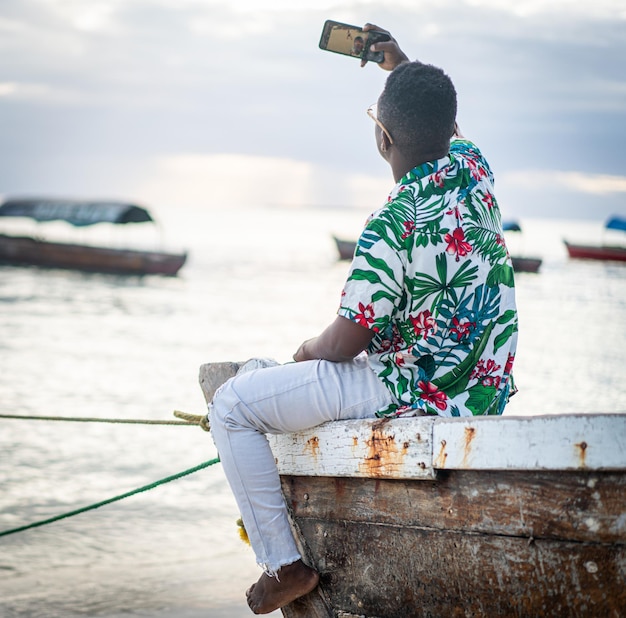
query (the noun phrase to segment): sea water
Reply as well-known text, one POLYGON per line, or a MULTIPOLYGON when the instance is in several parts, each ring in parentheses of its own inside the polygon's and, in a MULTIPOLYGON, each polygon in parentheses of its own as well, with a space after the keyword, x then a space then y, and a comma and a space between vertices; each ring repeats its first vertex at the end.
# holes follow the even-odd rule
MULTIPOLYGON (((367 213, 354 209, 265 207, 244 209, 171 210, 165 236, 189 249, 189 260, 178 277, 123 277, 0 266, 0 414, 171 420, 174 409, 202 415, 206 408, 198 382, 198 368, 203 363, 263 356, 286 362, 304 339, 316 335, 334 318, 349 263, 337 261, 331 234, 356 238, 367 213)), ((240 540, 236 523, 239 514, 218 464, 163 486, 77 516, 0 539, 0 615, 6 618, 70 618, 89 615, 113 618, 124 616, 239 618, 250 615, 243 592, 259 575, 251 549, 240 540)), ((520 319, 520 335, 515 375, 519 389, 505 413, 519 415, 626 412, 626 264, 568 259, 561 239, 602 241, 601 222, 522 220, 523 234, 509 237, 510 252, 543 257, 539 274, 517 273, 516 282, 520 319)), ((0 419, 0 531, 63 514, 132 490, 194 466, 217 456, 210 435, 195 427, 84 423, 0 419)))

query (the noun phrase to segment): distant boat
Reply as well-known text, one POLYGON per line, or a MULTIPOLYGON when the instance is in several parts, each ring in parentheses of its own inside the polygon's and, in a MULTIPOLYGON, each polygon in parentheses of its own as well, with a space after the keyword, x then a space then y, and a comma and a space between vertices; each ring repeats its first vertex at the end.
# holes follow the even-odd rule
MULTIPOLYGON (((594 259, 601 260, 626 261, 626 245, 605 245, 607 244, 595 245, 581 244, 564 241, 567 251, 570 258, 594 259)), ((626 231, 626 218, 618 216, 613 216, 605 223, 605 229, 609 229, 621 231, 626 231)))
MULTIPOLYGON (((542 263, 542 259, 538 257, 533 257, 516 255, 511 257, 513 268, 515 272, 530 272, 537 273, 542 263)), ((356 246, 356 241, 344 239, 333 236, 333 239, 336 245, 340 260, 352 260, 356 246)), ((503 231, 521 231, 521 228, 517 222, 508 222, 503 224, 503 231)))
MULTIPOLYGON (((162 251, 107 247, 73 243, 55 242, 28 236, 15 236, 0 234, 0 264, 29 265, 46 268, 57 268, 91 272, 132 275, 157 274, 175 276, 188 258, 186 252, 172 253, 162 251)), ((8 199, 0 207, 0 217, 25 217, 39 222, 64 221, 76 227, 82 227, 102 223, 120 224, 154 222, 153 218, 146 209, 138 205, 122 202, 66 200, 58 199, 8 199)))
MULTIPOLYGON (((517 272, 528 272, 537 273, 542 263, 542 258, 534 256, 510 255, 514 271, 517 272)), ((516 232, 521 232, 522 230, 520 225, 517 221, 511 220, 509 221, 503 221, 502 224, 503 231, 516 232)))
POLYGON ((340 260, 352 260, 356 246, 356 241, 344 239, 341 239, 333 235, 333 239, 336 245, 340 260))
POLYGON ((542 259, 537 257, 533 257, 517 256, 512 255, 511 258, 513 268, 515 272, 526 272, 537 273, 542 263, 542 259))

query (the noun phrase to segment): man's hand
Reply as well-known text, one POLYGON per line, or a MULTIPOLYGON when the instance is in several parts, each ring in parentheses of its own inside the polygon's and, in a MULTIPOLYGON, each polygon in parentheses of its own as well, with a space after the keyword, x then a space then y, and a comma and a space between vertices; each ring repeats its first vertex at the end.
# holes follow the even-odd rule
POLYGON ((328 360, 334 362, 341 362, 350 360, 366 349, 374 336, 374 332, 363 326, 338 315, 333 322, 317 337, 305 341, 298 349, 292 358, 297 362, 320 359, 328 360))
MULTIPOLYGON (((374 30, 386 33, 390 37, 389 41, 377 42, 370 47, 371 51, 380 51, 384 52, 384 60, 379 65, 383 70, 391 71, 396 68, 399 64, 409 61, 408 57, 404 53, 400 48, 397 42, 388 31, 381 28, 373 24, 367 23, 363 29, 365 31, 374 30)), ((360 62, 362 67, 366 65, 368 61, 364 59, 360 62)))
POLYGON ((309 356, 306 349, 307 344, 309 344, 315 340, 315 338, 304 341, 293 356, 293 361, 300 362, 308 360, 312 360, 315 358, 309 356))

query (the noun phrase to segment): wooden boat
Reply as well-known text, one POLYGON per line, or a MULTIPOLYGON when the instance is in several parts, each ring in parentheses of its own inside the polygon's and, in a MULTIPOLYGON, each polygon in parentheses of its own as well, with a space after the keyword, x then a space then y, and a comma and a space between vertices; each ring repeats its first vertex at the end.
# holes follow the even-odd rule
POLYGON ((356 246, 356 241, 352 240, 338 238, 338 237, 333 235, 333 239, 335 243, 339 256, 339 260, 352 260, 356 246))
MULTIPOLYGON (((570 258, 622 261, 626 261, 626 245, 608 245, 604 244, 594 245, 573 243, 563 240, 570 258)), ((626 218, 618 216, 612 216, 606 221, 604 228, 613 230, 626 231, 626 218)))
POLYGON ((542 259, 537 257, 531 257, 511 255, 512 265, 515 272, 526 272, 537 273, 542 263, 542 259))
MULTIPOLYGON (((535 257, 516 255, 511 256, 513 268, 515 272, 530 272, 534 273, 538 272, 543 260, 539 257, 535 257)), ((333 235, 333 239, 335 243, 339 256, 339 260, 352 260, 356 246, 356 241, 339 238, 333 235)))
POLYGON ((565 240, 563 240, 570 258, 603 260, 626 261, 626 247, 603 245, 587 245, 571 243, 565 240))
MULTIPOLYGON (((454 418, 423 417, 329 423, 301 433, 267 437, 276 459, 295 535, 304 557, 320 574, 320 587, 281 610, 286 618, 405 618, 409 616, 547 616, 624 616, 626 593, 626 414, 566 414, 550 416, 454 418)), ((239 363, 220 363, 201 366, 200 383, 208 402, 218 384, 235 373, 239 363)))
MULTIPOLYGON (((132 275, 157 274, 175 276, 187 260, 186 252, 180 253, 108 247, 51 241, 29 236, 17 236, 0 234, 0 263, 15 265, 29 265, 47 268, 58 268, 92 272, 132 275)), ((0 217, 26 217, 39 222, 61 220, 78 227, 104 223, 119 224, 153 222, 152 217, 144 207, 121 202, 85 202, 73 200, 29 199, 12 199, 4 202, 0 207, 0 217)))

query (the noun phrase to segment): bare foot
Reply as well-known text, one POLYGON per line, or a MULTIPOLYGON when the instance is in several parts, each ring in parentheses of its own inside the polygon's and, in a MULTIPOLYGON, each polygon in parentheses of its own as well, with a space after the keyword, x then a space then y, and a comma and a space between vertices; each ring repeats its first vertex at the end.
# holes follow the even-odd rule
POLYGON ((301 559, 291 564, 281 567, 278 572, 278 577, 271 577, 263 573, 257 582, 249 588, 246 594, 249 607, 256 614, 267 614, 288 604, 298 598, 312 591, 317 585, 319 581, 319 576, 317 572, 303 563, 301 559))

